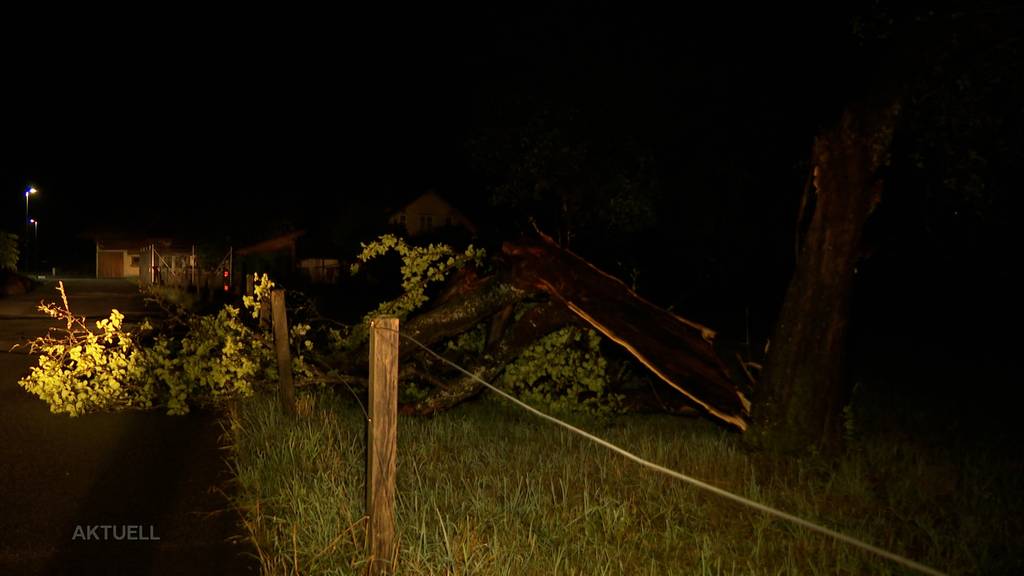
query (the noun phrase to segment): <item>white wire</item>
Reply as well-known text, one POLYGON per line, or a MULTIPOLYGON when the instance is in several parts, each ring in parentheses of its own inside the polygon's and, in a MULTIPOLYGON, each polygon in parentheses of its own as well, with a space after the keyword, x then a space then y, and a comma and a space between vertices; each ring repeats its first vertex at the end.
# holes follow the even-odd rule
POLYGON ((455 363, 438 354, 414 338, 399 332, 400 336, 412 342, 433 356, 463 373, 509 401, 540 417, 556 424, 588 439, 643 466, 675 478, 733 501, 788 521, 867 551, 917 571, 932 576, 949 576, 945 573, 905 557, 799 517, 732 493, 694 478, 651 462, 596 436, 542 412, 524 403, 489 383, 455 363))

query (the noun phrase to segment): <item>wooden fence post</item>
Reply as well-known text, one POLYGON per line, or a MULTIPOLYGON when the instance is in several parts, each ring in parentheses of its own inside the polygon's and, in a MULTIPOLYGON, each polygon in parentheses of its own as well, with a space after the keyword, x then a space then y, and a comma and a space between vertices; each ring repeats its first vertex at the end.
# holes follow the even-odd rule
POLYGON ((368 538, 370 549, 370 575, 392 574, 395 568, 392 564, 395 552, 394 544, 395 528, 395 478, 397 443, 397 394, 399 339, 399 320, 394 317, 379 317, 371 321, 369 356, 370 365, 369 384, 369 413, 367 441, 367 512, 369 517, 368 538))
POLYGON ((294 388, 289 343, 289 331, 285 306, 285 289, 272 289, 271 294, 271 305, 272 309, 274 338, 279 375, 279 397, 284 413, 290 417, 294 417, 296 413, 294 388))
POLYGON ((261 328, 267 328, 271 327, 271 309, 270 302, 264 297, 260 301, 259 324, 261 328))

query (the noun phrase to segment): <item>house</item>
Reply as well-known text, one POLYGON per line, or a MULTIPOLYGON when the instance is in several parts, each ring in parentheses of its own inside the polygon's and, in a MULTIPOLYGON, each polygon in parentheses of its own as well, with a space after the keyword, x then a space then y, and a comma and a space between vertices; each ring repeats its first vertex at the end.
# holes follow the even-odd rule
POLYGON ((235 272, 243 277, 256 273, 268 273, 280 280, 286 279, 296 273, 301 280, 317 284, 329 284, 336 283, 340 277, 341 267, 341 260, 325 255, 329 250, 308 235, 305 230, 295 230, 238 249, 234 252, 237 258, 235 272))
POLYGON ((94 237, 96 248, 96 278, 141 278, 153 282, 152 276, 160 267, 169 272, 186 270, 195 263, 195 250, 193 244, 165 238, 137 237, 110 235, 99 235, 94 237), (156 268, 150 260, 156 260, 156 268))
POLYGON ((389 219, 390 224, 404 227, 408 236, 414 236, 432 231, 440 227, 449 226, 461 227, 476 235, 476 226, 457 209, 435 192, 431 190, 420 195, 391 215, 389 219))

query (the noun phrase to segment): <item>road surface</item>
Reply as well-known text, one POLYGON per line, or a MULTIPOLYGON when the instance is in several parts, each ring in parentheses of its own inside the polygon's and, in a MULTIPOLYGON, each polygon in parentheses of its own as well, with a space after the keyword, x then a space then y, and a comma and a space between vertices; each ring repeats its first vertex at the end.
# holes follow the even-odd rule
MULTIPOLYGON (((258 574, 255 552, 244 539, 239 518, 222 493, 231 490, 226 451, 220 448, 222 432, 216 413, 195 413, 182 417, 169 417, 158 411, 87 415, 76 418, 50 413, 47 405, 16 384, 36 360, 22 349, 9 352, 12 345, 43 334, 53 322, 35 309, 41 299, 59 300, 54 282, 48 282, 27 295, 0 298, 0 575, 89 574, 258 574)), ((65 280, 72 311, 88 316, 90 323, 109 315, 110 308, 118 308, 130 319, 159 312, 147 307, 133 283, 113 280, 65 280)))

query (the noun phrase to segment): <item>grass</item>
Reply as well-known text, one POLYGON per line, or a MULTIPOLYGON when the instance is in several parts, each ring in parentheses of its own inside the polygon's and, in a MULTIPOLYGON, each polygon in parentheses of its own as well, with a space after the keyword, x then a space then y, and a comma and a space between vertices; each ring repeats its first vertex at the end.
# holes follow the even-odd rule
POLYGON ((148 297, 157 299, 166 305, 172 305, 180 307, 187 311, 196 312, 200 307, 200 299, 198 295, 185 289, 173 286, 157 285, 147 285, 144 292, 148 297))
MULTIPOLYGON (((399 574, 591 575, 742 574, 908 574, 908 570, 844 544, 765 516, 646 469, 491 397, 486 397, 432 418, 401 418, 399 424, 397 512, 399 574)), ((775 459, 745 450, 738 436, 707 422, 673 417, 629 415, 606 422, 575 422, 604 438, 646 458, 756 500, 811 519, 952 574, 1024 574, 1021 538, 1024 528, 1019 459, 962 447, 948 451, 900 437, 861 437, 838 462, 815 457, 775 459)), ((354 398, 324 390, 300 396, 300 419, 291 423, 281 416, 275 398, 261 395, 239 403, 229 420, 238 486, 236 497, 266 574, 360 574, 366 567, 364 501, 365 418, 354 398)))

